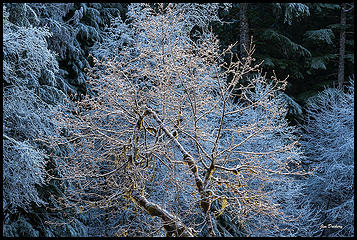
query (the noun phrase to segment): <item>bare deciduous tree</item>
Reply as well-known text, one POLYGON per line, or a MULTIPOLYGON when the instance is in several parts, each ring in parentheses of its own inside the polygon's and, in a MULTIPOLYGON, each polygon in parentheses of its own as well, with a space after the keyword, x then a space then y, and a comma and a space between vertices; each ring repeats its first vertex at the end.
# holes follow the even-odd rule
POLYGON ((59 131, 65 130, 61 138, 48 138, 54 146, 73 142, 73 150, 69 156, 57 156, 64 179, 69 179, 75 188, 68 189, 64 201, 66 207, 77 207, 83 211, 92 208, 111 208, 121 212, 138 205, 143 211, 136 212, 141 216, 147 214, 161 221, 162 225, 156 225, 146 230, 128 222, 122 224, 120 235, 129 233, 137 235, 158 235, 161 228, 165 228, 167 236, 223 235, 227 236, 238 234, 229 227, 218 223, 218 219, 223 214, 231 216, 233 222, 249 233, 249 226, 244 226, 245 222, 258 216, 268 216, 273 227, 282 214, 274 198, 272 183, 287 179, 282 176, 301 174, 298 161, 300 153, 289 127, 283 120, 286 110, 283 104, 276 104, 277 91, 284 89, 287 81, 262 76, 257 65, 253 66, 253 46, 248 51, 245 61, 231 61, 229 65, 222 61, 224 53, 232 56, 231 47, 220 53, 218 39, 210 32, 203 32, 199 42, 192 42, 187 31, 183 31, 185 15, 174 4, 162 5, 153 8, 148 5, 141 6, 140 11, 131 13, 135 39, 134 46, 123 48, 118 57, 120 61, 96 61, 96 66, 88 72, 93 93, 72 105, 63 106, 56 119, 59 131), (246 73, 256 73, 244 87, 238 83, 246 73), (233 89, 240 93, 239 104, 233 104, 233 89))

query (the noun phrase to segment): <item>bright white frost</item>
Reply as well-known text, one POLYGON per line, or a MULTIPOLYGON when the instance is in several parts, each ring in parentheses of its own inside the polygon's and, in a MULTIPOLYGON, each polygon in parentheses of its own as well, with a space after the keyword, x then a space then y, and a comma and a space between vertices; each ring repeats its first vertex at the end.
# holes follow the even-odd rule
MULTIPOLYGON (((256 168, 259 174, 242 173, 242 186, 249 186, 245 194, 245 198, 254 198, 263 185, 267 193, 263 204, 273 207, 292 196, 286 196, 285 192, 292 180, 274 173, 289 172, 289 167, 294 168, 298 163, 301 153, 296 144, 295 130, 285 121, 286 109, 282 96, 278 94, 275 79, 270 85, 262 75, 255 76, 247 83, 253 90, 243 90, 242 99, 237 105, 227 98, 231 98, 229 91, 224 91, 227 77, 218 67, 220 61, 219 52, 219 42, 205 27, 197 42, 190 40, 190 31, 196 25, 206 26, 207 18, 199 16, 198 5, 174 5, 166 10, 166 14, 158 14, 146 4, 131 4, 129 8, 129 21, 123 24, 120 19, 115 19, 112 26, 107 29, 108 33, 102 45, 98 43, 93 50, 94 55, 101 59, 104 55, 108 57, 103 59, 105 64, 98 64, 103 73, 102 80, 92 80, 98 87, 97 92, 107 94, 100 94, 98 102, 114 102, 122 105, 119 110, 109 104, 105 105, 106 110, 99 109, 110 114, 116 112, 123 122, 120 126, 125 126, 128 120, 123 117, 128 114, 123 109, 143 108, 147 106, 157 111, 168 129, 174 132, 179 108, 182 112, 183 120, 180 126, 180 144, 198 160, 200 168, 204 169, 203 163, 209 164, 209 160, 202 152, 217 154, 217 163, 226 168, 230 168, 241 165, 256 168), (226 112, 233 112, 224 117, 223 128, 219 130, 220 117, 225 104, 226 112), (196 96, 194 101, 196 112, 191 112, 189 97, 185 100, 183 96, 196 96), (202 150, 197 151, 196 143, 191 136, 198 134, 197 141, 202 150), (263 183, 270 178, 278 182, 269 184, 263 183), (192 123, 195 117, 199 117, 196 125, 192 123), (217 62, 209 62, 213 58, 217 62), (217 138, 217 147, 214 146, 217 138)), ((195 183, 184 165, 177 165, 183 154, 170 143, 170 139, 164 137, 160 138, 160 145, 151 144, 149 148, 161 161, 153 170, 149 170, 142 176, 153 176, 148 182, 144 183, 151 200, 168 210, 173 212, 190 226, 204 220, 194 218, 200 215, 199 198, 195 192, 195 183)), ((222 217, 230 220, 230 227, 236 229, 247 219, 246 230, 258 236, 279 234, 273 227, 278 224, 274 222, 250 202, 242 200, 230 203, 222 217)), ((240 180, 217 172, 218 178, 207 183, 208 188, 218 196, 229 195, 232 190, 216 186, 215 180, 236 182, 240 180)), ((226 236, 230 235, 220 221, 217 225, 226 236)), ((216 211, 221 208, 218 200, 211 205, 216 211)), ((145 117, 146 124, 155 126, 156 122, 145 117)), ((213 6, 200 6, 208 10, 213 6)), ((239 230, 233 230, 232 234, 238 234, 239 230)), ((242 69, 241 64, 234 69, 242 69)), ((147 133, 146 139, 152 139, 147 133)), ((121 229, 127 229, 124 224, 121 229)))
POLYGON ((311 167, 316 168, 316 173, 305 181, 304 192, 305 196, 300 200, 302 205, 307 205, 311 207, 306 211, 315 211, 317 215, 315 219, 309 221, 305 233, 300 233, 309 236, 353 236, 354 232, 353 224, 354 220, 353 212, 354 204, 353 184, 354 172, 354 95, 353 82, 347 93, 342 92, 341 90, 329 88, 314 97, 309 99, 307 107, 307 117, 303 144, 309 157, 306 162, 311 167), (341 228, 327 229, 320 228, 321 224, 342 226, 341 228))
POLYGON ((49 85, 55 85, 54 75, 58 70, 58 65, 54 53, 49 50, 48 51, 46 38, 51 35, 47 28, 39 28, 30 26, 28 27, 20 27, 13 24, 8 21, 8 15, 4 6, 3 13, 4 11, 3 22, 3 51, 4 55, 3 76, 5 81, 9 83, 13 83, 28 86, 38 86, 38 80, 43 75, 49 75, 51 76, 43 76, 49 79, 49 85))
POLYGON ((33 140, 38 137, 38 134, 51 135, 53 127, 50 122, 50 108, 36 95, 34 90, 29 90, 28 87, 39 87, 39 82, 47 79, 47 85, 54 86, 54 74, 58 71, 58 66, 53 53, 47 49, 47 45, 46 38, 51 35, 46 28, 26 27, 20 27, 10 23, 8 20, 8 14, 4 6, 3 10, 4 16, 3 30, 4 80, 11 86, 5 86, 3 90, 4 103, 3 116, 3 155, 4 159, 3 168, 3 178, 4 210, 15 211, 19 207, 28 210, 31 201, 38 205, 44 203, 39 198, 36 186, 44 183, 44 167, 45 161, 41 152, 36 145, 33 140))

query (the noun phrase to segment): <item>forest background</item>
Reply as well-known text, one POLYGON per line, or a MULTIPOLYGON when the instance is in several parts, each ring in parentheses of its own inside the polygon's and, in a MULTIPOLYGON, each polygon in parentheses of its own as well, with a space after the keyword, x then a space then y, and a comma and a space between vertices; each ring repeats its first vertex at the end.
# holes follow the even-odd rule
MULTIPOLYGON (((108 217, 109 212, 103 211, 100 218, 95 213, 81 214, 70 212, 58 212, 59 206, 50 196, 62 194, 63 190, 57 180, 47 183, 43 168, 51 169, 56 167, 45 164, 41 152, 50 151, 32 136, 45 135, 54 131, 50 116, 46 109, 46 104, 56 105, 64 101, 67 96, 76 101, 81 94, 91 94, 86 71, 94 66, 93 56, 97 53, 101 43, 105 43, 110 29, 118 24, 112 20, 119 17, 126 22, 129 3, 77 3, 73 4, 37 3, 4 3, 3 8, 3 102, 4 106, 3 139, 4 160, 3 165, 3 235, 9 236, 110 236, 121 231, 112 228, 123 216, 108 217), (47 201, 47 208, 40 207, 47 201), (68 223, 68 216, 72 217, 68 223)), ((290 125, 298 126, 304 129, 302 142, 306 156, 305 165, 319 158, 317 165, 326 166, 339 159, 352 159, 341 165, 334 166, 347 177, 335 179, 335 188, 347 182, 348 189, 315 189, 321 178, 332 177, 333 169, 325 169, 315 177, 310 177, 305 186, 311 186, 311 201, 321 193, 328 202, 323 204, 327 209, 318 209, 317 220, 310 224, 306 233, 317 236, 353 235, 353 186, 350 180, 353 179, 353 99, 351 92, 354 76, 354 5, 347 3, 338 4, 322 3, 301 4, 293 3, 237 3, 228 8, 217 8, 219 21, 211 21, 209 26, 218 37, 220 49, 224 49, 234 42, 239 41, 231 50, 240 57, 245 57, 244 47, 248 49, 251 35, 256 48, 254 56, 258 62, 262 61, 263 72, 275 73, 278 79, 284 79, 289 75, 284 96, 289 111, 287 117, 290 125), (325 221, 330 216, 338 216, 334 210, 342 214, 335 222, 347 219, 343 224, 343 232, 318 228, 322 217, 325 221), (341 117, 341 128, 335 128, 335 132, 322 131, 319 121, 313 122, 318 118, 326 123, 335 117, 322 115, 328 113, 340 115, 346 114, 345 120, 341 117), (330 160, 319 148, 330 144, 323 142, 327 136, 337 140, 339 148, 324 149, 334 158, 330 160), (347 199, 333 199, 334 191, 348 191, 347 199), (341 135, 348 136, 347 146, 341 144, 341 135), (313 98, 316 102, 320 101, 320 105, 311 103, 313 98), (329 106, 336 106, 332 111, 329 106), (333 91, 326 88, 340 90, 333 91)), ((199 25, 191 29, 191 39, 195 39, 195 32, 203 32, 199 25)), ((122 29, 121 35, 129 34, 130 29, 122 29)), ((329 124, 339 124, 333 121, 329 124)))

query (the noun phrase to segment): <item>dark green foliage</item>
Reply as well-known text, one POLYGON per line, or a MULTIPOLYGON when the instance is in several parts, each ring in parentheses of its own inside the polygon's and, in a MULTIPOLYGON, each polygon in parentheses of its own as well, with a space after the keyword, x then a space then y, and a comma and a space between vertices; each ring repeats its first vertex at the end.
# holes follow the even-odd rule
POLYGON ((118 16, 123 15, 126 4, 116 3, 107 3, 103 4, 97 3, 86 3, 64 4, 48 3, 44 4, 34 3, 29 5, 37 15, 40 26, 48 25, 53 35, 49 38, 49 48, 58 54, 57 59, 59 63, 60 73, 57 77, 57 87, 67 93, 72 95, 77 94, 85 94, 87 91, 85 68, 90 68, 92 63, 89 54, 89 49, 96 42, 101 40, 101 35, 106 25, 109 25, 111 19, 118 16))
MULTIPOLYGON (((344 27, 349 34, 347 34, 345 63, 346 61, 345 76, 347 77, 354 73, 353 67, 354 61, 354 56, 353 52, 354 46, 354 19, 353 10, 347 15, 347 25, 342 27, 339 23, 340 11, 339 4, 310 3, 305 4, 293 3, 250 3, 247 11, 249 26, 249 34, 253 36, 253 40, 256 45, 256 51, 255 56, 258 60, 265 60, 262 66, 264 71, 271 72, 274 70, 279 78, 284 78, 289 75, 288 82, 287 94, 295 98, 299 103, 303 103, 308 95, 314 94, 337 81, 337 69, 339 38, 339 30, 344 27)), ((234 4, 228 13, 222 13, 221 16, 227 23, 222 25, 213 24, 214 30, 220 39, 222 49, 235 41, 239 41, 239 4, 234 4)), ((238 52, 238 48, 232 50, 238 52)))

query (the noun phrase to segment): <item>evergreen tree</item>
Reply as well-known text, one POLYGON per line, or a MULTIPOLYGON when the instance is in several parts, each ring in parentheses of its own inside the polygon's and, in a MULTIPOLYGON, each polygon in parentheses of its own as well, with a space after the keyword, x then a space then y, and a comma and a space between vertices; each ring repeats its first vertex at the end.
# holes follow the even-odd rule
POLYGON ((3 205, 4 221, 3 235, 15 237, 42 236, 59 236, 86 235, 86 230, 82 223, 76 219, 70 224, 58 227, 50 227, 43 222, 50 221, 64 221, 64 216, 60 214, 51 215, 45 207, 55 208, 51 194, 62 194, 57 184, 47 182, 46 169, 50 161, 45 154, 47 149, 38 140, 39 135, 54 135, 55 127, 52 122, 53 116, 51 112, 56 104, 64 100, 65 96, 61 91, 54 87, 56 83, 55 75, 58 71, 58 63, 55 58, 54 52, 48 49, 47 39, 51 34, 46 27, 39 27, 33 24, 37 24, 36 15, 31 7, 26 4, 10 4, 10 15, 5 6, 3 8, 3 87, 4 108, 3 113, 3 205), (14 11, 16 17, 9 18, 14 11), (28 11, 32 14, 27 15, 28 11))
POLYGON ((84 69, 90 67, 91 61, 88 50, 95 42, 101 40, 101 31, 110 23, 110 19, 123 14, 123 8, 122 4, 81 3, 76 4, 34 3, 29 5, 33 8, 37 15, 41 26, 49 26, 52 32, 52 36, 49 40, 50 49, 58 53, 58 60, 61 71, 58 77, 57 75, 59 87, 67 93, 72 95, 77 94, 87 94, 86 77, 84 69))
MULTIPOLYGON (((269 71, 275 70, 276 74, 282 79, 289 75, 286 93, 300 104, 303 104, 307 97, 311 96, 322 90, 324 86, 330 85, 337 81, 338 63, 338 54, 337 49, 339 38, 337 37, 340 31, 340 4, 311 3, 302 4, 298 3, 288 3, 284 4, 276 3, 257 4, 251 3, 247 9, 247 16, 250 32, 257 47, 256 55, 257 61, 264 60, 263 65, 264 70, 269 71)), ((233 4, 233 7, 228 12, 221 12, 224 24, 223 26, 214 24, 214 28, 222 43, 222 47, 227 46, 233 42, 239 40, 239 14, 240 4, 233 4)), ((354 47, 353 28, 353 7, 350 14, 347 14, 346 54, 345 58, 346 72, 347 76, 354 73, 353 66, 354 62, 353 45, 354 47)), ((238 53, 239 49, 232 49, 238 53)))
POLYGON ((354 203, 353 183, 354 173, 354 91, 352 79, 347 94, 339 89, 329 88, 309 99, 307 106, 307 114, 302 143, 308 157, 305 162, 308 166, 316 168, 315 174, 304 181, 301 198, 298 201, 301 206, 308 206, 304 212, 316 212, 315 218, 308 219, 304 218, 302 225, 306 224, 303 229, 299 234, 304 236, 345 237, 354 235, 354 215, 353 215, 354 203))

